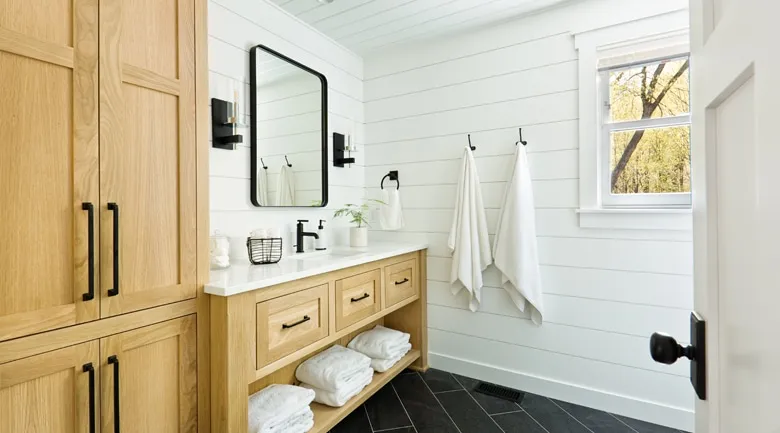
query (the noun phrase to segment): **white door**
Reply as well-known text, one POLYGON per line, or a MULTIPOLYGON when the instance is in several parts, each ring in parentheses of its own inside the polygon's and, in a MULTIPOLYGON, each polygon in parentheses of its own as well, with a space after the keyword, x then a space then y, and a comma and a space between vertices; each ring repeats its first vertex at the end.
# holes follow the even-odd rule
POLYGON ((706 321, 707 401, 698 400, 696 407, 696 433, 775 433, 780 432, 780 248, 780 127, 780 0, 691 0, 693 141, 692 146, 695 308, 706 321))

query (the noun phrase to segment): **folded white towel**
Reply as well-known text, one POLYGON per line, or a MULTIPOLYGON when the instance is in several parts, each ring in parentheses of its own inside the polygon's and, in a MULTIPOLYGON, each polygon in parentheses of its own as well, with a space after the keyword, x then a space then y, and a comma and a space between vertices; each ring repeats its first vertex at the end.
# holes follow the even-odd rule
POLYGON ((454 215, 448 241, 448 246, 453 253, 450 281, 454 295, 465 288, 469 293, 469 307, 473 312, 478 310, 481 299, 481 289, 483 285, 483 277, 482 273, 492 262, 486 216, 481 193, 481 187, 475 161, 471 149, 467 147, 464 153, 458 185, 454 215))
POLYGON ((399 230, 403 228, 405 224, 401 202, 400 195, 398 188, 382 189, 382 199, 385 204, 380 206, 379 215, 380 213, 380 225, 383 230, 399 230))
POLYGON ((338 391, 343 387, 343 383, 349 381, 352 377, 370 367, 371 359, 367 356, 339 345, 335 345, 300 364, 296 370, 296 378, 301 382, 311 385, 315 388, 332 392, 338 391))
POLYGON ((308 405, 297 412, 291 415, 286 419, 279 423, 272 426, 267 426, 263 428, 258 428, 250 422, 249 433, 305 433, 312 429, 314 425, 314 414, 308 405))
POLYGON ((371 364, 372 369, 377 372, 384 373, 392 367, 411 350, 411 344, 408 344, 404 349, 404 350, 399 352, 398 355, 388 359, 372 359, 371 364))
POLYGON ((409 344, 410 334, 402 332, 379 325, 377 325, 374 329, 361 333, 350 341, 348 347, 373 359, 388 359, 396 357, 409 344))
MULTIPOLYGON (((288 432, 287 426, 290 420, 300 416, 300 411, 309 410, 309 404, 315 399, 315 392, 298 386, 273 384, 249 397, 248 408, 250 433, 288 432)), ((308 430, 300 430, 304 432, 308 430)))
POLYGON ((371 367, 367 367, 342 385, 337 391, 330 391, 321 389, 306 383, 301 383, 302 387, 312 389, 315 393, 315 401, 322 404, 333 407, 340 407, 344 405, 353 397, 365 388, 373 379, 373 374, 374 370, 371 367))

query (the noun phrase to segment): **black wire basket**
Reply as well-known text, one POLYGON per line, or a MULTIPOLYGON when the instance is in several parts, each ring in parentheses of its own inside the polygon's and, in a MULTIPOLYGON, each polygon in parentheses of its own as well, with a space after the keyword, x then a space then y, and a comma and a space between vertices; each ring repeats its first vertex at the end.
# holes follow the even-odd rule
POLYGON ((250 262, 255 265, 278 263, 282 257, 282 238, 255 238, 249 237, 247 240, 247 249, 250 262))

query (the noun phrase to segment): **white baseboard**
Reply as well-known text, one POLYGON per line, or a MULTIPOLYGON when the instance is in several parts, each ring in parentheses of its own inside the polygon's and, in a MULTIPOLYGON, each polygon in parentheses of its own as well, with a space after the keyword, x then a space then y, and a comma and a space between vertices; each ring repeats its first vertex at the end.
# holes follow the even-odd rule
POLYGON ((683 408, 668 406, 655 402, 647 401, 563 382, 466 360, 436 353, 429 353, 429 365, 434 368, 489 382, 507 386, 532 393, 633 418, 690 432, 694 431, 694 411, 683 408))

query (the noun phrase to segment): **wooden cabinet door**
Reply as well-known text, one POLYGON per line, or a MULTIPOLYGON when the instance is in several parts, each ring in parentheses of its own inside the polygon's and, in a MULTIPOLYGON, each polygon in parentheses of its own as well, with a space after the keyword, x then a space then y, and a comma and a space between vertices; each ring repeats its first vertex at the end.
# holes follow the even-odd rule
POLYGON ((196 315, 191 315, 104 338, 100 341, 101 363, 101 384, 102 432, 120 431, 124 433, 176 433, 197 431, 197 376, 196 353, 196 315), (118 421, 120 429, 114 427, 118 421))
POLYGON ((100 181, 102 260, 102 294, 101 316, 105 317, 196 297, 196 164, 194 74, 194 0, 102 0, 100 11, 100 181))
POLYGON ((0 433, 89 433, 91 424, 98 422, 97 404, 98 341, 93 341, 0 365, 0 433), (93 404, 90 411, 90 400, 93 404))
POLYGON ((98 294, 89 300, 89 276, 88 212, 82 209, 82 203, 90 202, 98 207, 98 0, 0 0, 0 341, 89 321, 98 318, 98 294))

